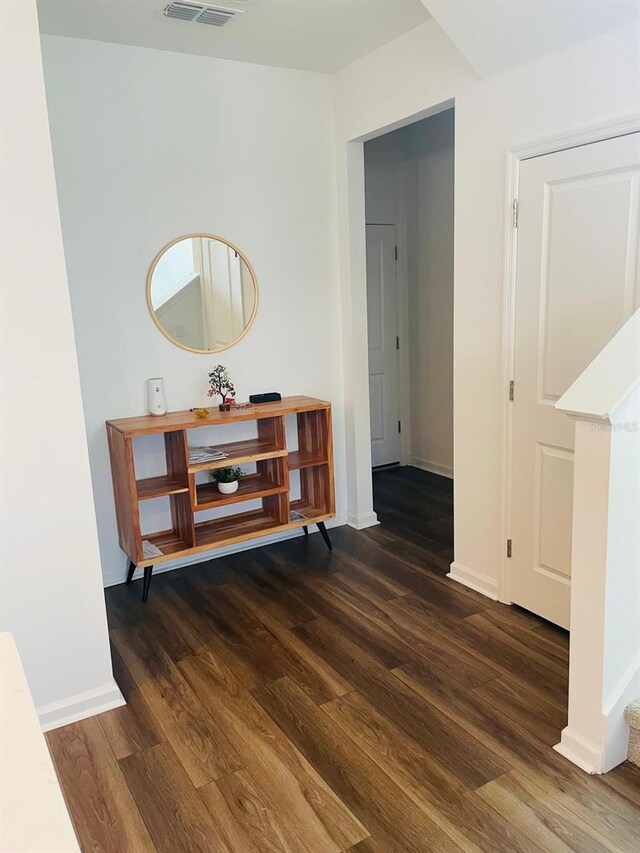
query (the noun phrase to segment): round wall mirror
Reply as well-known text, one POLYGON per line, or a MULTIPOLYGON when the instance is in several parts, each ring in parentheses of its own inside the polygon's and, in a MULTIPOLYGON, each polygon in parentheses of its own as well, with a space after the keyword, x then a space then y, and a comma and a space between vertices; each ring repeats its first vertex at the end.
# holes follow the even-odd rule
POLYGON ((210 353, 226 349, 239 341, 247 332, 255 317, 258 304, 258 285, 253 268, 237 247, 219 237, 207 234, 193 234, 175 239, 162 249, 154 259, 147 276, 147 301, 153 319, 160 330, 172 343, 192 352, 210 353))

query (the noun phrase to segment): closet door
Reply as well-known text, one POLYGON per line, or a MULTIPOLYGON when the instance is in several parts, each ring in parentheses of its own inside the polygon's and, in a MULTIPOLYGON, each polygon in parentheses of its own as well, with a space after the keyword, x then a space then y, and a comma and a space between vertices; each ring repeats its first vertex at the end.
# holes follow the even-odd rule
POLYGON ((574 422, 554 408, 557 401, 640 304, 639 279, 640 134, 636 133, 524 161, 520 170, 517 266, 512 505, 511 601, 563 627, 569 627, 574 434, 574 422))

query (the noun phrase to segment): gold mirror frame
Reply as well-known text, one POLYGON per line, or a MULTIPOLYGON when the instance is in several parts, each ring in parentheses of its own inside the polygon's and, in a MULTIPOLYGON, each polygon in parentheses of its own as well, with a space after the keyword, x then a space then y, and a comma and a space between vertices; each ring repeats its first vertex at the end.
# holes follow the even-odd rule
POLYGON ((257 279, 254 268, 245 255, 235 244, 220 236, 208 233, 195 232, 177 237, 164 246, 155 256, 149 269, 146 281, 146 296, 149 312, 156 326, 168 341, 184 350, 198 354, 208 355, 212 353, 221 352, 235 345, 244 338, 254 322, 259 302, 259 291, 257 279), (157 318, 151 297, 151 286, 154 272, 158 263, 163 255, 174 245, 184 240, 193 238, 206 238, 223 243, 236 252, 245 264, 251 276, 254 292, 254 303, 252 311, 242 333, 230 343, 225 346, 208 349, 196 349, 181 343, 169 334, 157 318))

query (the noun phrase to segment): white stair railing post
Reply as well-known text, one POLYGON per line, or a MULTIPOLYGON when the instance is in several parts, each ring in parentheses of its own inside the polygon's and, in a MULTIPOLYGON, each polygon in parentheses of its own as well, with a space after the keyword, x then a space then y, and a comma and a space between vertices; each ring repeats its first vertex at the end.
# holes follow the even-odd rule
POLYGON ((627 758, 629 730, 623 716, 627 703, 640 698, 640 312, 636 312, 555 405, 575 419, 575 441, 571 582, 571 620, 568 722, 555 749, 588 773, 605 773, 627 758))
POLYGON ((555 749, 587 772, 603 772, 603 747, 605 732, 603 715, 603 675, 605 668, 605 621, 607 533, 610 461, 610 432, 600 429, 602 424, 577 420, 575 445, 571 585, 571 621, 568 722, 555 749))

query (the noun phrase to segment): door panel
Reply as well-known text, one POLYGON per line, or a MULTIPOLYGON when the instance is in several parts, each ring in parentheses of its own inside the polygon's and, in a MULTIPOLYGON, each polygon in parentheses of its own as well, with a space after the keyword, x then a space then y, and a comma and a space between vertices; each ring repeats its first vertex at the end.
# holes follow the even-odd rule
POLYGON ((395 247, 396 243, 395 225, 366 225, 367 299, 370 407, 372 462, 373 467, 400 461, 400 437, 398 429, 399 418, 397 328, 397 303, 395 247))
POLYGON ((566 628, 569 624, 574 422, 554 408, 556 402, 640 304, 640 284, 638 272, 640 184, 640 134, 634 134, 524 161, 520 170, 516 297, 514 430, 513 435, 511 600, 566 628))

